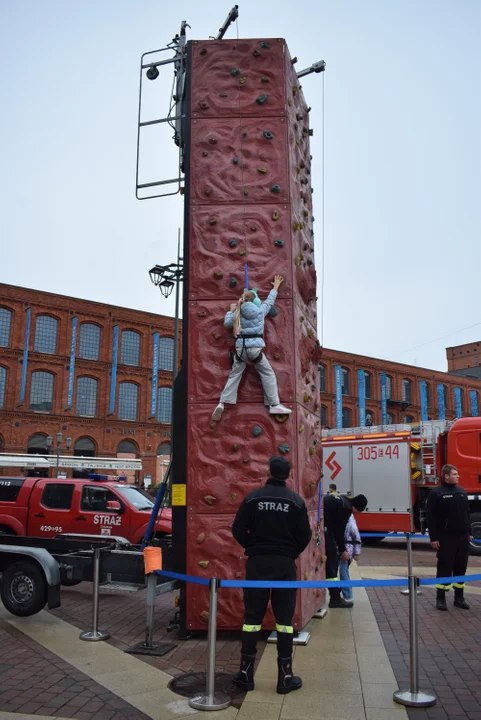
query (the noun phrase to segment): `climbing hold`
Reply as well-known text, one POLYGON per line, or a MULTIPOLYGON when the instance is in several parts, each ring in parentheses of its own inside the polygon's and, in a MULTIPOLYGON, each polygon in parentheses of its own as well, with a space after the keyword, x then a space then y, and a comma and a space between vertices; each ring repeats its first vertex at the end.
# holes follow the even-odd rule
POLYGON ((292 92, 293 96, 296 96, 298 89, 296 85, 295 84, 292 88, 292 92))
POLYGON ((279 353, 275 353, 274 355, 274 359, 279 360, 281 356, 280 355, 279 353))
POLYGON ((277 210, 273 212, 272 217, 273 220, 276 221, 279 219, 279 213, 277 210))
POLYGON ((279 446, 279 451, 283 454, 285 454, 289 452, 290 450, 289 445, 286 443, 284 443, 279 446))
POLYGON ((214 274, 214 278, 218 280, 222 279, 224 275, 221 271, 215 271, 214 274))
POLYGON ((247 77, 244 76, 239 79, 239 84, 244 85, 247 81, 247 77))
POLYGON ((239 255, 242 256, 246 255, 246 250, 242 249, 239 251, 239 255))
POLYGON ((311 447, 309 449, 309 454, 310 456, 314 456, 316 453, 316 452, 315 448, 311 447))
POLYGON ((292 224, 294 225, 292 227, 294 232, 295 231, 298 229, 298 224, 297 222, 292 224))
POLYGON ((244 458, 243 459, 243 463, 246 464, 250 462, 250 458, 248 457, 244 458))
POLYGON ((203 622, 208 623, 209 621, 209 613, 207 610, 203 610, 200 614, 199 616, 203 622))
POLYGON ((302 160, 300 162, 300 167, 304 169, 305 167, 305 162, 306 161, 302 160))
POLYGON ((297 166, 296 169, 296 173, 299 174, 300 172, 300 166, 297 166))
POLYGON ((244 196, 248 196, 249 192, 247 188, 244 188, 243 192, 244 196))
POLYGON ((282 424, 286 422, 289 416, 285 414, 283 415, 277 414, 275 415, 274 416, 275 420, 280 424, 282 424))
POLYGON ((200 567, 207 568, 209 564, 209 561, 207 560, 202 560, 197 562, 200 567))
POLYGON ((213 137, 212 137, 210 138, 209 139, 209 143, 213 145, 217 144, 217 139, 213 137))
POLYGON ((205 495, 203 499, 208 505, 212 505, 215 501, 216 503, 217 498, 211 495, 205 495))
POLYGON ((255 57, 261 57, 262 55, 261 51, 257 49, 253 49, 255 50, 251 54, 255 57))
POLYGON ((295 57, 291 59, 291 64, 293 65, 297 63, 298 61, 297 57, 295 57))
POLYGON ((307 128, 303 128, 303 135, 306 136, 313 136, 314 132, 315 131, 311 128, 312 129, 307 128))
POLYGON ((265 76, 264 75, 261 79, 261 82, 265 84, 268 83, 269 83, 269 78, 265 76))
POLYGON ((223 92, 219 93, 219 96, 223 98, 224 98, 228 97, 228 93, 226 92, 223 92))
POLYGON ((213 336, 214 340, 218 340, 222 337, 221 334, 217 333, 213 333, 213 336))
POLYGON ((260 43, 260 47, 263 49, 270 49, 270 45, 265 41, 261 41, 260 43))
POLYGON ((259 169, 258 167, 258 171, 260 174, 264 174, 267 173, 267 169, 264 167, 260 167, 259 169))
POLYGON ((303 117, 302 113, 297 113, 296 116, 296 120, 300 121, 301 119, 302 121, 303 117))
POLYGON ((207 185, 204 189, 204 194, 207 195, 211 195, 212 193, 212 188, 208 186, 207 185))
POLYGON ((264 137, 269 140, 272 140, 274 137, 273 133, 270 131, 267 130, 263 132, 264 137))
POLYGON ((299 434, 300 434, 304 431, 305 427, 302 423, 299 427, 299 434))
POLYGON ((231 493, 231 497, 233 501, 234 500, 235 501, 237 497, 237 494, 235 493, 231 493))
POLYGON ((197 313, 199 317, 205 317, 206 315, 206 311, 200 311, 197 313))
POLYGON ((233 444, 232 447, 232 449, 235 453, 238 449, 238 444, 233 444))
POLYGON ((240 69, 235 68, 230 71, 230 75, 234 77, 240 75, 240 69))
POLYGON ((311 391, 314 392, 316 391, 316 387, 315 385, 311 385, 311 391))
POLYGON ((267 94, 263 94, 256 99, 256 103, 260 105, 262 105, 266 103, 268 99, 268 95, 267 94))
POLYGON ((197 543, 200 544, 204 542, 205 538, 205 533, 200 533, 197 537, 197 543))
POLYGON ((208 109, 209 109, 209 104, 205 101, 201 101, 199 104, 201 109, 205 110, 208 109))
POLYGON ((232 162, 234 165, 238 165, 239 163, 239 159, 236 157, 234 157, 232 161, 232 162))
POLYGON ((309 329, 307 335, 308 333, 308 337, 311 338, 314 336, 314 331, 311 329, 309 329))
POLYGON ((295 264, 297 267, 300 263, 300 258, 298 257, 297 256, 295 260, 295 264))
POLYGON ((306 571, 304 573, 304 579, 306 582, 309 578, 309 573, 310 572, 306 571))
POLYGON ((284 241, 279 239, 278 239, 274 241, 274 245, 278 247, 283 247, 284 245, 284 241))
POLYGON ((229 287, 232 288, 236 287, 237 283, 237 279, 235 277, 231 277, 229 281, 229 287))
POLYGON ((304 254, 301 252, 300 251, 299 257, 302 262, 304 259, 304 254))
POLYGON ((208 156, 208 152, 207 151, 203 151, 202 154, 203 157, 207 157, 208 156))
POLYGON ((305 209, 303 212, 304 217, 308 217, 309 215, 309 211, 305 209))
POLYGON ((229 246, 232 247, 236 247, 237 245, 237 241, 236 239, 233 239, 229 240, 229 246))
POLYGON ((252 431, 254 437, 257 437, 262 434, 262 427, 255 425, 252 431))
POLYGON ((319 568, 317 565, 315 568, 315 572, 319 572, 319 568))
POLYGON ((245 130, 243 130, 242 133, 241 132, 243 138, 246 138, 247 136, 247 131, 245 130))
POLYGON ((281 189, 279 185, 273 185, 271 188, 271 192, 277 194, 281 192, 281 189))
POLYGON ((305 392, 303 398, 304 402, 309 402, 311 399, 311 395, 309 393, 305 392))
POLYGON ((288 98, 288 106, 292 107, 292 99, 290 98, 288 98))
POLYGON ((301 315, 300 318, 300 323, 303 323, 305 321, 305 317, 301 315))
POLYGON ((213 225, 217 224, 217 219, 214 217, 210 217, 208 223, 209 221, 209 225, 213 225))
POLYGON ((250 229, 252 232, 256 232, 257 231, 257 227, 256 225, 252 225, 250 228, 250 229))
POLYGON ((205 47, 201 49, 200 54, 201 55, 205 55, 207 54, 207 50, 205 47))

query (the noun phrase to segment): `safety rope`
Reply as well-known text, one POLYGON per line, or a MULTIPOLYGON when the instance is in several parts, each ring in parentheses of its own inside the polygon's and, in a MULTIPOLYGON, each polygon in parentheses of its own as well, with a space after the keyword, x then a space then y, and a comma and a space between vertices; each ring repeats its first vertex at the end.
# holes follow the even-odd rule
MULTIPOLYGON (((246 213, 245 209, 246 201, 246 197, 244 183, 244 168, 243 145, 242 111, 241 106, 241 80, 243 76, 240 74, 238 82, 238 96, 239 118, 240 151, 239 161, 241 166, 241 180, 242 202, 242 218, 244 234, 244 253, 247 261, 244 264, 244 288, 249 290, 248 264, 247 259, 247 242, 246 219, 246 213)), ((236 18, 236 33, 237 37, 236 42, 236 53, 240 61, 239 49, 238 51, 239 37, 239 25, 238 18, 236 18)))
POLYGON ((320 332, 320 346, 323 347, 324 331, 324 289, 325 273, 324 269, 325 265, 325 71, 322 74, 322 132, 321 136, 322 158, 322 189, 321 193, 322 197, 321 228, 321 293, 320 291, 321 303, 320 332))

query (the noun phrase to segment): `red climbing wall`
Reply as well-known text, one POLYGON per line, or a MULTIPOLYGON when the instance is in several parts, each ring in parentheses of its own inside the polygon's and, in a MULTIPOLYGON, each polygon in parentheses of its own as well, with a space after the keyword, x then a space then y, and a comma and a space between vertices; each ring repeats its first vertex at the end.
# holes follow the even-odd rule
MULTIPOLYGON (((316 334, 316 277, 314 268, 308 112, 284 39, 254 40, 192 42, 192 61, 188 233, 189 259, 188 308, 187 573, 207 577, 244 578, 245 567, 244 551, 232 538, 231 527, 235 512, 247 493, 263 484, 268 475, 268 457, 284 452, 292 467, 290 487, 305 498, 312 527, 316 528, 320 470, 320 440, 318 365, 320 349, 316 334), (280 401, 293 409, 292 416, 270 416, 263 404, 261 384, 253 366, 246 369, 236 407, 227 405, 221 421, 213 425, 209 420, 230 370, 229 349, 233 347, 232 332, 223 328, 224 311, 243 292, 245 262, 249 269, 249 286, 258 288, 262 299, 267 296, 275 273, 285 276, 276 305, 277 314, 266 318, 265 335, 268 357, 278 378, 280 401)), ((208 589, 188 584, 186 600, 187 629, 204 629, 208 619, 208 589)), ((242 591, 220 590, 218 624, 220 629, 239 629, 242 624, 242 591)), ((322 579, 325 571, 321 561, 323 550, 312 542, 299 561, 299 579, 322 579)), ((294 625, 300 630, 324 601, 320 591, 304 590, 299 593, 294 625)), ((264 627, 274 627, 270 613, 264 627)))

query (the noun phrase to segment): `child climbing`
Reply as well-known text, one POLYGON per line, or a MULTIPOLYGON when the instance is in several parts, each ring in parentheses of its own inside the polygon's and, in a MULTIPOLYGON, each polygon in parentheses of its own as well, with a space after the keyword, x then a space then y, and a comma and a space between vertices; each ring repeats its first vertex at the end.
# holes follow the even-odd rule
MULTIPOLYGON (((352 513, 345 527, 345 545, 348 556, 348 560, 341 559, 339 570, 341 580, 350 580, 350 576, 349 569, 353 559, 357 561, 359 559, 361 552, 361 539, 355 518, 352 513)), ((346 587, 341 589, 341 593, 345 600, 352 600, 353 596, 353 592, 352 587, 346 587)))
POLYGON ((263 351, 265 344, 263 337, 264 325, 264 319, 274 305, 280 286, 284 280, 282 276, 276 275, 273 282, 273 287, 265 301, 261 303, 255 291, 246 290, 236 303, 231 304, 230 309, 226 314, 223 325, 228 329, 233 328, 235 340, 235 353, 233 365, 219 402, 212 415, 212 421, 219 421, 225 408, 224 404, 236 404, 239 384, 248 361, 252 361, 261 379, 264 393, 264 404, 269 406, 269 414, 290 414, 291 410, 280 404, 276 376, 263 351))

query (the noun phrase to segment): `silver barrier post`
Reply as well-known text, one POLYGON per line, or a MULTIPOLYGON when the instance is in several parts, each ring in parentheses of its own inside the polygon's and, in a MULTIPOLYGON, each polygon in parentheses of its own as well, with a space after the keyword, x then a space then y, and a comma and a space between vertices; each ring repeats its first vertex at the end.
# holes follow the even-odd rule
MULTIPOLYGON (((412 577, 413 573, 412 544, 411 546, 412 538, 410 533, 405 533, 406 537, 407 545, 408 569, 408 577, 412 577)), ((401 590, 401 594, 406 595, 410 595, 410 587, 401 590)), ((420 590, 416 587, 416 594, 420 595, 422 594, 420 590)))
POLYGON ((198 710, 213 711, 225 709, 231 704, 231 698, 223 693, 215 693, 215 650, 217 623, 217 607, 219 580, 218 578, 211 578, 209 582, 210 599, 209 606, 208 645, 208 654, 206 678, 206 695, 199 695, 189 699, 189 705, 198 710))
POLYGON ((99 610, 99 591, 100 569, 100 557, 101 549, 96 547, 94 550, 93 573, 93 594, 92 617, 92 630, 83 632, 79 634, 80 640, 91 641, 96 641, 105 640, 110 637, 110 633, 98 630, 99 610))
POLYGON ((409 579, 409 628, 410 650, 410 689, 403 691, 399 690, 394 692, 393 697, 394 701, 400 704, 411 707, 427 707, 435 704, 437 699, 435 695, 419 690, 419 669, 418 646, 417 599, 417 578, 410 574, 409 579))

